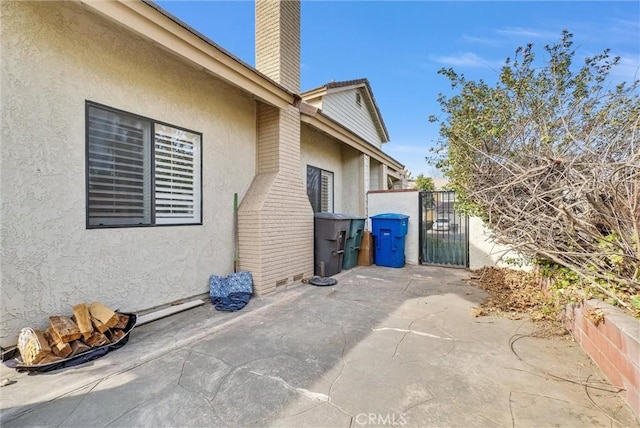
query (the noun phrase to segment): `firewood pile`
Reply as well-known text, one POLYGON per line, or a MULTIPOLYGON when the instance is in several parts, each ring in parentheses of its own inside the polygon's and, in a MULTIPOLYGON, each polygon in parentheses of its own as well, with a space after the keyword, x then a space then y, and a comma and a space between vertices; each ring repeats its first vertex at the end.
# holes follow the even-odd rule
POLYGON ((81 303, 73 306, 73 315, 69 316, 59 315, 49 316, 50 324, 44 331, 31 328, 23 328, 19 334, 17 346, 23 362, 26 366, 51 363, 78 355, 96 348, 116 342, 125 336, 125 330, 129 320, 127 315, 115 312, 99 302, 89 304, 81 303))

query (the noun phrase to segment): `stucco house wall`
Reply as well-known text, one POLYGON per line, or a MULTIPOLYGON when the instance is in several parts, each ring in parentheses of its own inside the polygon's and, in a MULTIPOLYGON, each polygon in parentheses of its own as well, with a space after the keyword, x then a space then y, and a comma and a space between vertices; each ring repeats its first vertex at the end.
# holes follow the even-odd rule
POLYGON ((380 174, 383 166, 380 162, 374 159, 370 160, 369 176, 369 180, 370 190, 385 190, 386 188, 382 186, 380 178, 380 174))
MULTIPOLYGON (((368 212, 369 218, 378 214, 389 213, 405 214, 409 216, 408 228, 407 235, 405 239, 405 261, 409 264, 419 264, 419 214, 418 191, 414 189, 407 189, 403 190, 371 191, 368 194, 368 212)), ((371 230, 371 218, 367 220, 368 226, 367 230, 371 230)))
POLYGON ((256 171, 256 106, 252 98, 202 72, 170 58, 165 52, 73 2, 2 2, 2 100, 0 237, 2 241, 0 264, 1 292, 1 346, 14 345, 19 329, 26 326, 41 327, 52 314, 69 313, 72 304, 99 300, 111 307, 133 312, 208 291, 207 278, 212 273, 225 275, 232 270, 233 193, 245 194, 256 171), (202 133, 202 189, 203 211, 202 225, 100 229, 86 230, 85 101, 88 100, 202 133))
MULTIPOLYGON (((405 246, 406 263, 419 264, 419 192, 413 188, 404 190, 372 191, 368 192, 368 208, 370 216, 382 213, 398 213, 410 215, 409 226, 405 246)), ((516 268, 526 270, 531 269, 531 265, 527 264, 520 254, 506 246, 495 243, 491 240, 489 231, 479 217, 469 217, 469 269, 479 269, 485 266, 492 266, 516 268)), ((371 221, 369 218, 368 225, 370 230, 371 221)))
POLYGON ((365 162, 363 154, 352 148, 343 144, 310 126, 304 125, 301 129, 301 155, 300 174, 306 187, 307 164, 332 172, 334 176, 334 213, 345 213, 362 216, 366 216, 364 184, 365 162))
POLYGON ((342 201, 343 212, 360 216, 366 216, 365 205, 365 199, 366 193, 364 189, 365 182, 364 177, 365 172, 364 155, 353 149, 347 146, 343 146, 342 150, 343 168, 342 166, 343 176, 343 203, 342 201))
POLYGON ((307 166, 309 165, 332 172, 334 176, 334 212, 340 213, 344 211, 343 202, 343 166, 341 145, 335 140, 309 126, 303 125, 301 128, 301 136, 300 140, 301 150, 300 172, 305 188, 307 184, 307 166))
POLYGON ((527 261, 523 259, 521 254, 504 245, 496 243, 490 238, 490 231, 480 217, 469 217, 469 269, 479 269, 485 266, 507 267, 517 269, 529 270, 533 268, 527 261))

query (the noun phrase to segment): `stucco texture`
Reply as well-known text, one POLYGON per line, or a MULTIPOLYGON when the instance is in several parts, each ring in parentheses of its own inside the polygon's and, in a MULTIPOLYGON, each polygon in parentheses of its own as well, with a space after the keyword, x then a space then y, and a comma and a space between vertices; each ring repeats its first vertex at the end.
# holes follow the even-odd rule
MULTIPOLYGON (((368 214, 370 218, 378 214, 391 213, 409 215, 407 234, 405 238, 405 260, 407 264, 419 264, 419 196, 418 191, 403 191, 401 192, 389 191, 374 193, 368 193, 368 214)), ((371 230, 371 218, 367 220, 368 226, 368 230, 371 230)))
POLYGON ((14 345, 20 327, 44 327, 50 315, 70 313, 74 303, 100 301, 116 310, 137 311, 206 292, 209 274, 227 275, 232 269, 233 240, 233 193, 245 194, 255 173, 256 129, 255 102, 242 92, 183 62, 73 2, 1 2, 2 123, 0 233, 1 319, 0 346, 14 345), (88 100, 203 133, 203 225, 86 230, 85 137, 85 100, 88 100))
POLYGON ((343 196, 342 151, 338 142, 322 133, 308 126, 303 125, 301 128, 301 152, 300 173, 306 190, 306 169, 308 165, 329 171, 334 174, 334 212, 338 213, 343 212, 343 196))

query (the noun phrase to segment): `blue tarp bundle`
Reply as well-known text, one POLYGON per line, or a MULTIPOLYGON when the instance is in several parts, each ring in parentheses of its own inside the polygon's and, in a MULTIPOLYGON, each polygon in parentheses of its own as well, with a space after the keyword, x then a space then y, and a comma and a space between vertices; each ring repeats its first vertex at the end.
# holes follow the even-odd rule
POLYGON ((225 278, 211 274, 209 283, 210 287, 210 297, 213 305, 215 305, 216 310, 223 311, 236 311, 242 309, 248 302, 252 293, 252 277, 250 272, 237 272, 229 275, 225 278))

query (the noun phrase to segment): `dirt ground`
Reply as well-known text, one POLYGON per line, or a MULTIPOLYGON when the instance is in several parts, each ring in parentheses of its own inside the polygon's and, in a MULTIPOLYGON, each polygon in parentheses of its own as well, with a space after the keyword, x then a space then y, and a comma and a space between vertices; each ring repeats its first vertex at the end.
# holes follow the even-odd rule
POLYGON ((555 301, 548 290, 542 284, 538 277, 529 272, 515 270, 506 268, 486 267, 471 272, 470 283, 488 292, 488 298, 479 306, 474 308, 472 312, 475 317, 493 315, 515 320, 524 319, 529 319, 535 323, 536 329, 532 334, 537 337, 565 336, 570 337, 562 321, 562 310, 563 302, 555 301))

